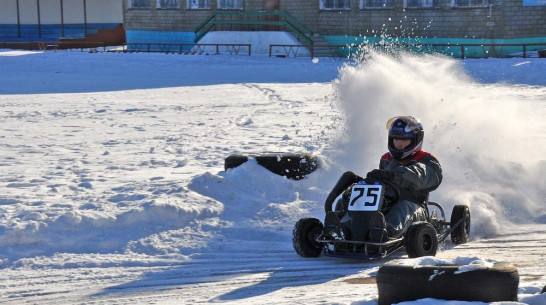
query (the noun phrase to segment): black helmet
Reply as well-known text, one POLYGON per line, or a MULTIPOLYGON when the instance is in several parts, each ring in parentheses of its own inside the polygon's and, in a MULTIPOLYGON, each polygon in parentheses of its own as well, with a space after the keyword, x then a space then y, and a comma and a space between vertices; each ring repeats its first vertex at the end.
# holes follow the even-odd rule
POLYGON ((400 116, 392 118, 387 121, 388 137, 388 149, 391 156, 395 159, 401 160, 406 159, 414 155, 421 150, 424 136, 423 128, 420 122, 412 116, 400 116), (411 144, 405 148, 400 150, 396 149, 393 144, 393 139, 412 139, 411 144))

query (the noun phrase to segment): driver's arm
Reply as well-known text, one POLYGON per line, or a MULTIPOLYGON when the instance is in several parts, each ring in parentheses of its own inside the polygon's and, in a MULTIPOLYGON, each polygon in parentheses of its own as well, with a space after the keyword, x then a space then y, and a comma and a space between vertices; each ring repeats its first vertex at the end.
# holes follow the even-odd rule
POLYGON ((437 188, 440 184, 442 180, 442 170, 438 161, 432 156, 426 156, 418 162, 413 162, 407 165, 401 165, 392 169, 395 175, 394 176, 393 182, 401 187, 417 190, 426 190, 431 191, 437 188))

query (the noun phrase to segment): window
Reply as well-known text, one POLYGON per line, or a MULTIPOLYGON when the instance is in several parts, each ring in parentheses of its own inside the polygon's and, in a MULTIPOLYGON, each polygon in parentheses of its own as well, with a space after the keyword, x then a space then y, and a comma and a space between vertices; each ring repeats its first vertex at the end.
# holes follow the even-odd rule
POLYGON ((210 9, 210 0, 187 0, 187 8, 190 9, 210 9))
POLYGON ((243 0, 218 0, 217 4, 218 8, 218 9, 233 10, 243 10, 243 0))
POLYGON ((363 9, 368 9, 387 8, 394 8, 394 0, 361 0, 360 3, 360 8, 363 9))
POLYGON ((452 0, 452 7, 468 8, 481 7, 488 7, 489 5, 489 0, 452 0))
MULTIPOLYGON (((404 0, 404 7, 407 8, 434 8, 438 6, 437 4, 437 0, 404 0)), ((455 1, 459 1, 457 0, 452 0, 455 1)), ((469 0, 465 0, 463 1, 467 1, 469 0)))
POLYGON ((155 0, 157 1, 156 6, 157 8, 162 9, 176 9, 180 8, 180 0, 155 0))
POLYGON ((321 10, 350 10, 351 8, 351 1, 349 0, 319 0, 319 5, 321 10))
POLYGON ((129 8, 138 8, 147 9, 151 8, 151 2, 153 0, 128 0, 129 2, 129 8))

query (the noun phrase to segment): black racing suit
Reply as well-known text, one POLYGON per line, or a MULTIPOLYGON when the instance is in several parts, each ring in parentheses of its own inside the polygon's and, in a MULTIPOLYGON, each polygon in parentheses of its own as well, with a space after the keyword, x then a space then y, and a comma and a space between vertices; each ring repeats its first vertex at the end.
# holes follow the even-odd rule
POLYGON ((390 237, 396 237, 401 236, 414 221, 422 221, 426 220, 426 212, 424 209, 424 204, 428 198, 430 192, 436 189, 440 184, 442 180, 442 169, 437 159, 431 154, 422 150, 406 160, 394 160, 388 152, 381 157, 379 169, 390 171, 394 173, 393 183, 399 187, 400 193, 399 201, 392 206, 389 212, 384 216, 387 224, 387 232, 390 237))
MULTIPOLYGON (((429 192, 435 190, 440 184, 442 180, 442 169, 437 159, 431 154, 421 150, 413 156, 404 160, 394 160, 388 152, 381 157, 379 168, 380 169, 395 173, 392 182, 400 189, 400 196, 399 201, 392 205, 389 211, 385 216, 387 227, 387 232, 390 237, 398 237, 405 233, 408 228, 413 222, 426 220, 426 212, 424 208, 424 203, 428 198, 429 192)), ((363 179, 363 178, 350 171, 343 174, 330 193, 325 202, 325 212, 331 211, 334 200, 351 185, 363 179)))

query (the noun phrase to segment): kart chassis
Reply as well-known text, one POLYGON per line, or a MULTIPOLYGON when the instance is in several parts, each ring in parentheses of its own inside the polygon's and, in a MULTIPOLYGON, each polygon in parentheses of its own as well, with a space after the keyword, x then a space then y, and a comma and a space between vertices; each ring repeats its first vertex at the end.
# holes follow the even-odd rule
MULTIPOLYGON (((315 242, 323 245, 323 254, 327 256, 350 258, 375 259, 384 258, 392 254, 405 247, 406 238, 404 235, 398 238, 393 239, 380 243, 376 242, 348 240, 341 238, 332 238, 322 232, 315 238, 315 242), (372 246, 380 249, 379 252, 375 252, 371 253, 368 249, 372 246)), ((427 221, 436 229, 438 242, 444 242, 447 238, 457 227, 461 225, 464 220, 462 218, 453 223, 446 221, 445 211, 441 205, 431 201, 426 204, 427 208, 427 221), (440 214, 438 219, 437 209, 440 214), (428 209, 432 206, 432 212, 428 209)))

